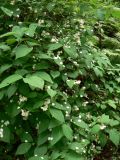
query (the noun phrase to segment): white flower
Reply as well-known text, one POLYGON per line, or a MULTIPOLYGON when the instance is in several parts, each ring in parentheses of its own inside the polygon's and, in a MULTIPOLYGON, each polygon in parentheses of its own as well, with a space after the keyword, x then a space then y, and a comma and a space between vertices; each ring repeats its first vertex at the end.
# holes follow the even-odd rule
POLYGON ((67 114, 70 112, 66 111, 64 112, 67 114))
POLYGON ((69 117, 70 116, 69 113, 65 113, 67 114, 64 116, 69 117))
POLYGON ((75 147, 76 150, 79 150, 79 147, 75 147))
POLYGON ((39 11, 36 9, 33 11, 36 13, 39 11))
POLYGON ((66 115, 65 113, 65 116, 68 117, 70 116, 68 111, 65 111, 66 115))
POLYGON ((1 123, 4 123, 4 120, 1 120, 1 123))
POLYGON ((40 108, 44 111, 47 111, 48 109, 48 105, 46 105, 40 108))
POLYGON ((38 25, 40 25, 44 23, 44 20, 39 20, 38 23, 38 25))
POLYGON ((36 158, 38 155, 35 155, 36 158))
POLYGON ((68 82, 71 80, 67 79, 67 83, 68 82))
POLYGON ((53 139, 53 137, 48 137, 48 141, 52 141, 53 139))
POLYGON ((17 109, 20 109, 20 106, 18 106, 17 109))
POLYGON ((9 27, 13 27, 13 24, 10 24, 9 27))
POLYGON ((81 82, 81 80, 77 80, 76 79, 75 84, 80 84, 81 82))
POLYGON ((23 24, 21 23, 23 22, 18 22, 19 25, 23 24))
POLYGON ((50 33, 43 30, 41 34, 43 36, 49 36, 50 34, 50 33))
POLYGON ((18 9, 17 7, 16 11, 20 11, 19 7, 18 9))
POLYGON ((78 122, 81 122, 81 119, 78 119, 78 122))
POLYGON ((38 131, 39 127, 39 123, 37 123, 36 128, 38 131))
POLYGON ((21 104, 23 102, 27 101, 27 97, 25 97, 21 95, 20 94, 18 103, 21 104))
POLYGON ((103 123, 100 127, 101 130, 104 130, 106 127, 103 123))
POLYGON ((5 121, 4 124, 6 126, 7 126, 11 123, 9 121, 5 121))
POLYGON ((57 39, 53 38, 52 37, 51 42, 56 42, 56 40, 57 39))
POLYGON ((3 128, 0 128, 0 138, 3 138, 3 128))
POLYGON ((85 139, 82 139, 82 142, 85 142, 85 139))
POLYGON ((27 141, 29 140, 25 140, 25 143, 29 142, 27 141))
POLYGON ((80 120, 81 119, 81 115, 79 115, 80 120))
POLYGON ((67 45, 63 46, 66 48, 70 48, 71 47, 67 45))
POLYGON ((41 157, 41 159, 44 159, 44 157, 41 157))
POLYGON ((84 89, 82 90, 86 89, 85 85, 82 89, 84 89))
POLYGON ((49 128, 49 131, 52 131, 52 128, 49 128))
POLYGON ((86 150, 83 150, 83 153, 86 153, 86 150))
POLYGON ((29 111, 28 111, 21 109, 21 115, 23 116, 23 120, 27 120, 29 115, 29 111))
POLYGON ((77 139, 79 137, 75 136, 74 135, 74 139, 77 139))
POLYGON ((71 107, 68 106, 65 108, 69 109, 71 107))
POLYGON ((52 103, 52 106, 55 106, 55 103, 52 103))
POLYGON ((79 110, 78 106, 74 106, 75 109, 73 110, 78 111, 79 110))
POLYGON ((13 0, 9 3, 12 5, 16 4, 15 3, 15 0, 13 0))
POLYGON ((10 102, 11 104, 13 101, 13 99, 11 99, 10 102))
POLYGON ((63 65, 63 62, 60 62, 60 65, 63 65))

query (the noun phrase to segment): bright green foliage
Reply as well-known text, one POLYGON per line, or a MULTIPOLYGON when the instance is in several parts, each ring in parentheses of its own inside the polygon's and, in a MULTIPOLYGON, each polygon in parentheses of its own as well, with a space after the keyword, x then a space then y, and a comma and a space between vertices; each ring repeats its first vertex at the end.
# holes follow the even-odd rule
POLYGON ((5 0, 0 2, 0 101, 0 159, 7 160, 44 160, 89 160, 101 158, 101 160, 108 159, 120 159, 119 155, 120 145, 120 57, 120 2, 110 0, 106 1, 98 0, 58 0, 5 0))

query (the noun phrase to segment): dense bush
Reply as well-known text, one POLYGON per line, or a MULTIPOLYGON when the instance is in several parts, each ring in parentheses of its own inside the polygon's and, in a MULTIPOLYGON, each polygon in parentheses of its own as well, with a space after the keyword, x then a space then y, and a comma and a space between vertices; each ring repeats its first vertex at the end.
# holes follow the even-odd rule
POLYGON ((117 63, 113 53, 119 57, 120 32, 120 13, 119 2, 91 0, 86 1, 84 0, 79 1, 75 0, 50 0, 6 0, 0 3, 0 56, 0 72, 1 76, 0 91, 0 98, 1 102, 0 109, 0 159, 3 160, 56 160, 99 160, 108 159, 116 160, 120 159, 119 154, 120 150, 119 146, 120 142, 120 85, 120 65, 117 63), (111 43, 113 46, 111 49, 111 43))

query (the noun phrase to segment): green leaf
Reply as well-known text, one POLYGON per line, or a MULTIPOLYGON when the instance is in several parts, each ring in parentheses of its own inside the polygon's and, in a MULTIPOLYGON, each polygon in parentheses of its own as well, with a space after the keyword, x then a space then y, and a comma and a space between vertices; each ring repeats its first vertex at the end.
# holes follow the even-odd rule
POLYGON ((21 132, 20 139, 21 137, 21 142, 25 143, 24 142, 26 141, 29 142, 33 142, 32 136, 28 133, 24 132, 22 134, 21 132))
POLYGON ((112 127, 120 124, 119 121, 111 119, 110 118, 110 123, 109 123, 111 127, 112 125, 112 127))
POLYGON ((59 110, 54 108, 50 108, 50 112, 52 116, 53 117, 59 121, 62 122, 66 121, 64 120, 64 116, 62 112, 62 111, 59 110))
POLYGON ((100 77, 98 76, 102 77, 103 75, 103 73, 101 69, 97 67, 94 67, 93 69, 96 75, 96 76, 100 77))
POLYGON ((53 146, 55 144, 62 138, 63 134, 62 129, 59 127, 57 127, 53 129, 52 132, 51 137, 54 139, 50 141, 50 144, 53 146))
POLYGON ((109 105, 110 106, 115 109, 117 108, 116 103, 115 105, 115 101, 111 100, 108 100, 107 102, 109 105))
POLYGON ((25 33, 25 31, 28 29, 26 27, 14 26, 12 29, 12 33, 15 33, 13 34, 17 39, 19 42, 25 33))
POLYGON ((31 144, 29 143, 23 143, 19 145, 16 152, 16 155, 21 155, 27 153, 31 147, 31 144))
POLYGON ((14 50, 15 56, 16 54, 16 59, 23 57, 29 54, 33 49, 33 47, 29 47, 25 45, 21 45, 16 48, 14 50))
POLYGON ((72 58, 77 58, 78 56, 77 52, 75 47, 71 45, 70 47, 66 47, 64 46, 63 48, 64 50, 68 55, 69 56, 72 58))
POLYGON ((56 91, 50 88, 49 89, 48 87, 47 92, 51 97, 52 98, 58 93, 56 91))
POLYGON ((62 44, 58 43, 53 43, 55 44, 50 44, 48 47, 49 50, 53 51, 58 49, 62 47, 62 44))
POLYGON ((1 66, 0 69, 0 74, 1 74, 12 66, 11 64, 5 64, 1 66))
POLYGON ((115 129, 113 129, 109 131, 109 136, 111 141, 117 146, 119 145, 120 139, 120 133, 115 129))
POLYGON ((47 146, 42 146, 40 147, 36 147, 34 151, 34 155, 39 155, 37 156, 45 155, 47 152, 47 146))
POLYGON ((55 5, 55 3, 48 3, 47 8, 50 13, 53 9, 55 5))
POLYGON ((17 108, 19 106, 15 104, 11 104, 9 107, 8 106, 6 110, 8 115, 12 118, 13 118, 18 115, 21 111, 21 110, 17 108))
POLYGON ((1 10, 7 15, 11 17, 13 15, 13 11, 11 11, 11 10, 4 7, 1 7, 1 10))
POLYGON ((69 87, 72 88, 74 85, 75 84, 75 80, 67 80, 66 82, 69 87))
POLYGON ((59 126, 63 123, 59 121, 53 118, 52 118, 49 124, 49 128, 56 128, 54 127, 59 126))
POLYGON ((40 156, 38 156, 34 157, 36 156, 29 158, 28 160, 48 160, 48 158, 43 156, 38 157, 40 156), (43 158, 44 158, 45 159, 43 159, 43 158))
POLYGON ((10 143, 11 133, 9 128, 7 127, 3 127, 3 136, 4 137, 0 138, 0 141, 7 142, 5 143, 10 143))
POLYGON ((58 109, 61 110, 66 110, 65 106, 59 103, 55 102, 53 107, 58 109))
POLYGON ((11 85, 7 90, 7 93, 6 93, 8 97, 9 98, 14 95, 15 91, 16 93, 17 87, 15 85, 11 85))
POLYGON ((60 152, 54 149, 54 150, 51 155, 51 159, 54 160, 58 158, 61 154, 60 152))
POLYGON ((104 147, 106 145, 107 141, 107 137, 104 133, 100 132, 99 134, 99 138, 101 146, 104 147))
POLYGON ((82 156, 79 156, 81 155, 74 152, 70 152, 65 155, 65 160, 84 160, 86 159, 82 156))
POLYGON ((95 134, 99 132, 100 130, 100 126, 101 125, 97 124, 93 126, 91 130, 91 132, 95 134))
POLYGON ((45 118, 39 125, 39 133, 41 133, 47 130, 49 125, 49 119, 47 119, 45 118))
POLYGON ((55 79, 56 78, 60 76, 60 72, 58 71, 50 71, 51 76, 55 79))
POLYGON ((73 132, 69 125, 63 124, 62 128, 63 132, 63 133, 66 137, 68 140, 72 141, 73 137, 73 132))
MULTIPOLYGON (((15 38, 11 38, 11 37, 7 39, 6 42, 8 45, 14 44, 16 41, 16 39, 15 38)), ((3 36, 5 36, 4 34, 3 36)), ((0 35, 0 37, 1 37, 1 36, 0 35)))
POLYGON ((73 118, 73 123, 78 126, 85 129, 89 128, 87 124, 88 123, 86 123, 82 120, 77 118, 73 118))
POLYGON ((44 59, 51 60, 52 58, 48 55, 41 53, 39 54, 38 55, 39 60, 40 59, 44 59))
POLYGON ((30 24, 29 28, 26 32, 26 36, 27 35, 31 37, 33 37, 37 28, 38 24, 37 23, 33 23, 31 24, 30 24))
POLYGON ((44 80, 37 76, 33 76, 35 75, 28 77, 27 78, 23 78, 23 81, 28 84, 34 87, 38 88, 43 89, 44 85, 44 80))
POLYGON ((37 143, 38 146, 43 145, 48 139, 48 135, 49 137, 48 131, 44 132, 41 132, 43 133, 39 134, 38 138, 37 143))
POLYGON ((11 36, 15 34, 15 32, 7 32, 9 33, 2 34, 0 37, 1 38, 11 36))
POLYGON ((5 92, 4 90, 3 90, 1 91, 0 92, 0 99, 1 101, 4 96, 5 92))
POLYGON ((50 75, 48 73, 44 72, 40 71, 42 72, 38 72, 33 75, 36 75, 40 77, 40 78, 48 82, 53 83, 53 82, 50 75))
POLYGON ((2 51, 7 51, 11 49, 8 45, 2 44, 0 44, 0 49, 4 50, 2 51))
POLYGON ((77 147, 77 151, 80 153, 84 152, 83 151, 82 147, 83 149, 83 147, 81 143, 79 142, 74 142, 70 144, 69 147, 70 149, 76 151, 76 149, 77 147))
POLYGON ((113 7, 111 10, 111 12, 112 16, 116 18, 120 18, 120 8, 116 7, 113 7))
POLYGON ((12 74, 14 75, 11 75, 5 79, 0 83, 0 88, 6 87, 7 86, 23 78, 21 77, 23 76, 16 74, 12 74))
POLYGON ((107 115, 103 114, 100 119, 101 123, 109 124, 110 122, 109 115, 107 115))

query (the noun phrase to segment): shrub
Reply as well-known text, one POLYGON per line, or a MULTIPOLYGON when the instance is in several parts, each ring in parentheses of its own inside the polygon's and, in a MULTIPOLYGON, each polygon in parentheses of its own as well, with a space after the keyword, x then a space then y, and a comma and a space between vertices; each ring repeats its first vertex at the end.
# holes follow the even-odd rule
POLYGON ((120 125, 119 101, 120 93, 120 89, 119 85, 120 79, 119 65, 112 65, 105 51, 103 51, 96 46, 96 41, 100 38, 94 35, 93 28, 97 21, 101 20, 107 22, 111 12, 113 19, 119 18, 120 13, 119 8, 115 8, 111 3, 107 9, 108 4, 96 1, 89 1, 88 3, 84 1, 79 2, 77 1, 49 1, 43 0, 39 1, 27 0, 25 1, 19 0, 1 2, 0 51, 0 61, 1 65, 0 70, 1 77, 0 90, 1 107, 0 108, 0 141, 1 145, 0 152, 0 157, 4 160, 20 159, 21 160, 72 160, 90 160, 98 157, 109 159, 113 158, 118 158, 120 137, 119 129, 120 125), (103 8, 100 6, 104 4, 103 8))

